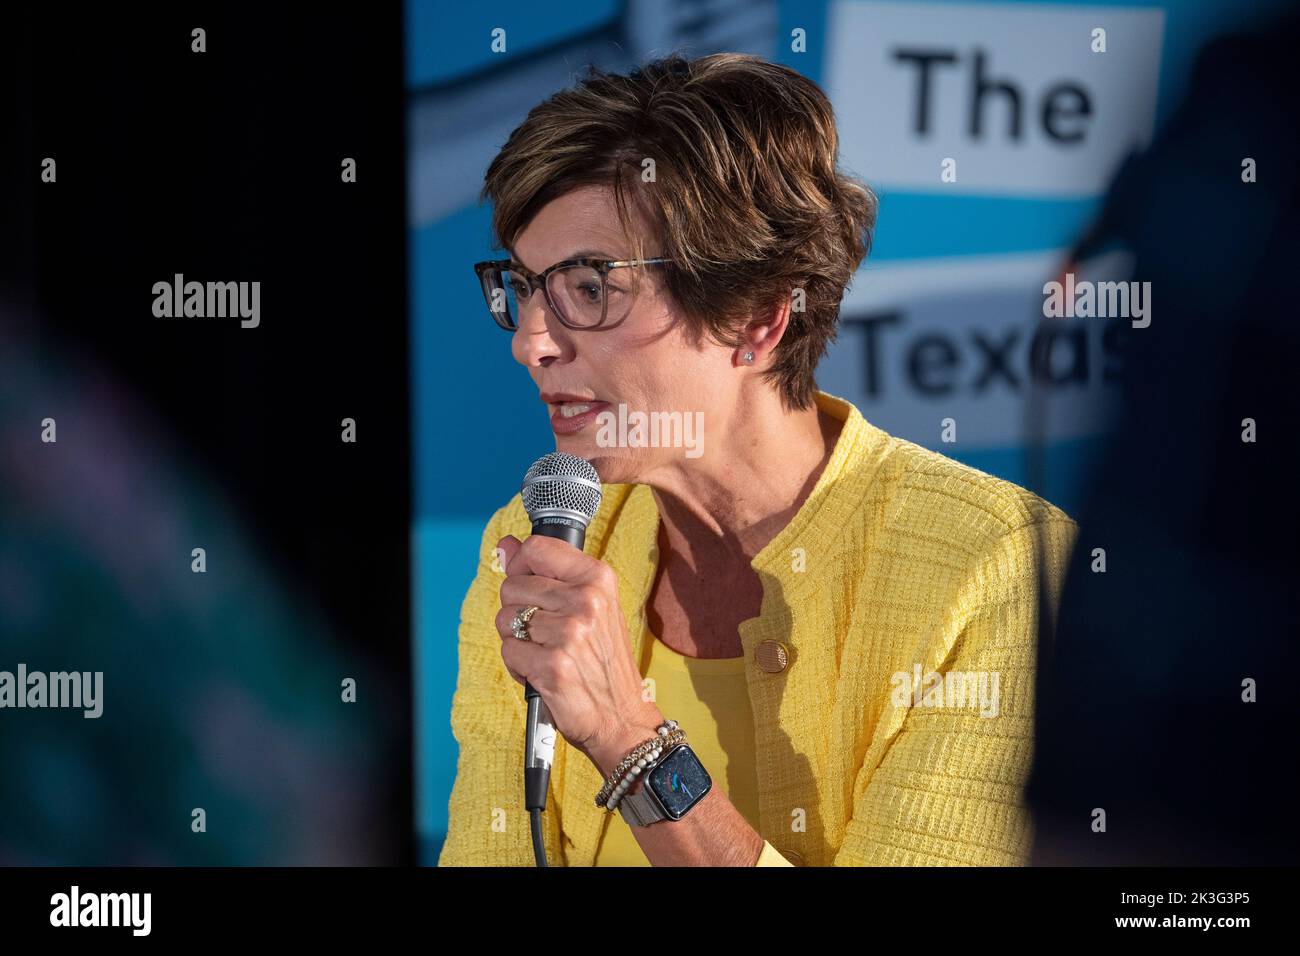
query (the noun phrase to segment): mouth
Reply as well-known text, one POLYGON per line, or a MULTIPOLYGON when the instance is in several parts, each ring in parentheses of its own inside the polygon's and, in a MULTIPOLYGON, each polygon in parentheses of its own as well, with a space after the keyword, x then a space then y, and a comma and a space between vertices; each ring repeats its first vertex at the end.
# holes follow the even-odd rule
POLYGON ((551 423, 554 432, 558 434, 573 434, 582 430, 594 421, 601 411, 609 407, 609 403, 595 399, 568 395, 552 395, 543 393, 542 398, 551 411, 551 423))

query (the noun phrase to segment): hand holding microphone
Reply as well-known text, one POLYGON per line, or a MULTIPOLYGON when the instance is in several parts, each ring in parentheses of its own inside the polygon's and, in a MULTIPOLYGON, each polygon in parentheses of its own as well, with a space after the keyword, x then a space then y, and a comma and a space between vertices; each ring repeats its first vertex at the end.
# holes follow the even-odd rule
MULTIPOLYGON (((494 622, 503 639, 502 657, 513 679, 533 686, 545 699, 558 732, 608 773, 611 752, 632 727, 647 730, 641 736, 652 736, 663 717, 653 703, 642 700, 642 677, 631 655, 631 645, 619 598, 617 576, 609 565, 576 549, 569 542, 535 534, 521 543, 512 536, 503 537, 497 546, 503 550, 506 576, 500 591, 502 607, 494 622), (511 625, 517 611, 528 606, 538 607, 528 624, 529 641, 515 639, 511 625)), ((611 758, 616 763, 623 751, 611 758)))
POLYGON ((628 727, 639 727, 658 710, 640 699, 641 677, 634 663, 617 591, 617 577, 608 565, 583 553, 587 526, 597 513, 603 493, 597 472, 587 460, 559 451, 542 456, 527 471, 521 489, 522 503, 532 523, 533 536, 523 543, 509 535, 498 542, 507 576, 501 590, 502 608, 494 622, 503 640, 502 657, 513 678, 525 684, 529 708, 526 751, 526 805, 531 809, 544 809, 556 729, 596 763, 628 727), (520 640, 513 628, 518 612, 535 607, 527 626, 527 640, 520 640), (558 707, 559 721, 554 718, 548 703, 558 707))
POLYGON ((609 566, 582 553, 587 525, 596 516, 602 495, 598 474, 588 461, 566 453, 552 451, 535 462, 526 473, 520 494, 534 533, 525 543, 507 535, 497 543, 507 575, 501 589, 502 608, 494 621, 503 640, 502 656, 510 676, 524 684, 527 707, 524 756, 524 794, 537 866, 548 866, 540 812, 545 810, 557 731, 607 774, 630 733, 648 719, 653 730, 663 720, 656 707, 640 699, 640 675, 631 658, 630 646, 617 591, 617 577, 609 566))

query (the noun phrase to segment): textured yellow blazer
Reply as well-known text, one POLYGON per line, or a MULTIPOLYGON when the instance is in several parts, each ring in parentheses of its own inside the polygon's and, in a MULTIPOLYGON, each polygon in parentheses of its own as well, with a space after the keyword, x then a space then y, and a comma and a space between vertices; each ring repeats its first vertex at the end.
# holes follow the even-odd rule
MULTIPOLYGON (((751 562, 763 585, 761 613, 739 625, 753 714, 762 837, 795 865, 1017 865, 1027 863, 1033 833, 1022 792, 1033 755, 1034 673, 1040 606, 1054 610, 1077 528, 1066 514, 1027 490, 895 437, 866 422, 853 404, 819 390, 817 405, 845 422, 829 462, 799 512, 751 562)), ((530 525, 518 495, 493 515, 482 537, 478 570, 461 609, 459 672, 450 721, 461 751, 449 808, 449 832, 438 865, 534 866, 528 815, 523 806, 523 689, 505 670, 494 624, 503 572, 494 568, 493 548, 503 534, 529 535, 530 525)), ((636 660, 645 630, 645 606, 657 567, 658 511, 648 485, 608 484, 585 548, 615 569, 636 660)), ((559 739, 544 824, 550 865, 590 866, 611 815, 593 803, 603 777, 589 759, 559 739)))

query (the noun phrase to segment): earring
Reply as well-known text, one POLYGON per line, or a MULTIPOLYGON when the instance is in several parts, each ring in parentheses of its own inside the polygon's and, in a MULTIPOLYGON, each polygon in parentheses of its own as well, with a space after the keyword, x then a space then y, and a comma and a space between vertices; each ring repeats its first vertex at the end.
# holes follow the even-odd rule
POLYGON ((751 351, 747 351, 744 356, 745 363, 752 363, 754 360, 754 353, 751 351))

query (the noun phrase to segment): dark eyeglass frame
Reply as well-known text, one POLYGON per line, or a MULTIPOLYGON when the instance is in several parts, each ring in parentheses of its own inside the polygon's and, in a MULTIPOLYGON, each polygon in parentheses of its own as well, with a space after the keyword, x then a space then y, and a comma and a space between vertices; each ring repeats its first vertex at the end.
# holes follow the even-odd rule
POLYGON ((482 261, 474 265, 489 312, 497 326, 507 331, 517 331, 517 324, 507 324, 509 313, 501 314, 493 309, 489 289, 489 277, 493 278, 493 286, 505 289, 500 274, 504 271, 524 279, 528 286, 528 296, 518 299, 521 307, 540 287, 552 312, 565 327, 578 331, 587 331, 606 327, 608 297, 605 292, 608 273, 616 268, 672 264, 673 260, 666 258, 616 260, 594 257, 578 257, 557 262, 539 273, 534 273, 512 259, 482 261), (602 313, 600 321, 594 325, 575 325, 565 319, 562 310, 557 307, 549 292, 548 281, 550 275, 559 270, 582 265, 594 269, 601 277, 601 293, 602 313))

